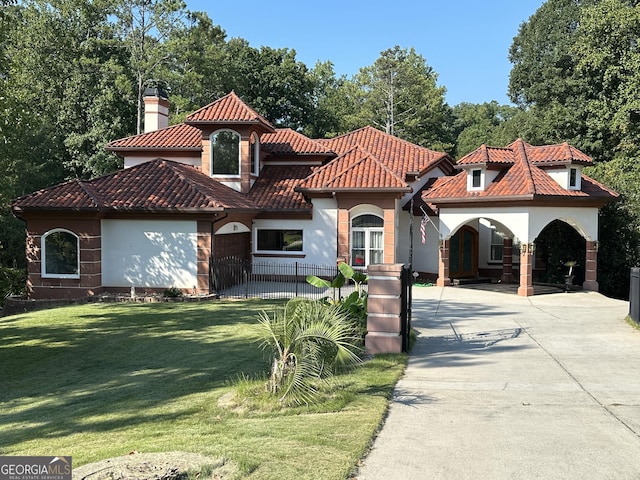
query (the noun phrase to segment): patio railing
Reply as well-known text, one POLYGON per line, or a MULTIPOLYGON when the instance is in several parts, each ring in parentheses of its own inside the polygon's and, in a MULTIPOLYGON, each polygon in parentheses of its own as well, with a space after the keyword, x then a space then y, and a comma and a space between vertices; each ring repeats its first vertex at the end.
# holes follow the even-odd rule
POLYGON ((312 275, 329 280, 333 279, 338 273, 337 265, 322 265, 302 263, 253 262, 233 257, 210 260, 210 283, 214 292, 221 298, 282 298, 303 297, 319 299, 324 297, 337 298, 348 296, 355 288, 352 282, 339 289, 321 289, 313 286, 306 282, 307 276, 312 275))

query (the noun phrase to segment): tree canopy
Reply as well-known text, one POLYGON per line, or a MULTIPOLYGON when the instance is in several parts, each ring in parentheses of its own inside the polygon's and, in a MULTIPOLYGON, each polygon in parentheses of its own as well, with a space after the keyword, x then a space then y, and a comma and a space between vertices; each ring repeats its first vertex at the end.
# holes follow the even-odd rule
MULTIPOLYGON (((512 64, 508 94, 515 105, 501 105, 489 99, 486 103, 449 106, 445 99, 446 87, 438 84, 438 74, 415 49, 395 46, 383 51, 372 65, 362 67, 352 78, 337 76, 330 60, 310 67, 299 61, 293 48, 252 47, 244 38, 227 39, 226 31, 203 12, 190 12, 182 0, 0 0, 0 167, 4 175, 0 176, 0 265, 25 264, 22 225, 8 212, 10 199, 71 178, 90 178, 111 172, 121 166, 117 157, 103 150, 107 142, 142 131, 141 97, 146 86, 161 86, 170 93, 170 123, 181 122, 187 114, 233 90, 277 127, 289 127, 313 137, 331 137, 368 125, 429 148, 446 151, 460 157, 484 143, 503 147, 519 137, 532 144, 569 142, 593 157, 598 164, 589 173, 621 192, 623 201, 604 210, 601 258, 613 266, 617 251, 628 252, 616 267, 620 272, 639 259, 640 227, 640 169, 640 99, 637 94, 640 77, 640 8, 635 0, 548 0, 522 25, 508 53, 512 64)), ((624 290, 622 277, 611 281, 612 289, 624 290)))

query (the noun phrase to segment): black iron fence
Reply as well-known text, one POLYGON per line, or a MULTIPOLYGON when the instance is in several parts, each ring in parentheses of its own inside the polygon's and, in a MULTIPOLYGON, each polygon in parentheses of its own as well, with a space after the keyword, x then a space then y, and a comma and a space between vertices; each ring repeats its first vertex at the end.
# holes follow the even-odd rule
POLYGON ((298 262, 285 263, 273 262, 258 262, 240 259, 235 256, 210 260, 210 284, 214 292, 221 298, 281 298, 304 297, 316 299, 327 297, 336 299, 347 296, 356 289, 354 283, 349 283, 340 288, 318 288, 311 285, 306 281, 308 275, 313 275, 331 281, 338 273, 337 265, 321 265, 298 262))

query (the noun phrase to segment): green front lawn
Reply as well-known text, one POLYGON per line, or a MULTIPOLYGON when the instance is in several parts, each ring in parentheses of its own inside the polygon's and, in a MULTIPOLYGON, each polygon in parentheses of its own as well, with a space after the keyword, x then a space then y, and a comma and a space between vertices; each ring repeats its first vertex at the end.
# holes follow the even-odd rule
POLYGON ((134 304, 89 304, 0 318, 0 455, 72 455, 74 467, 131 452, 187 451, 226 459, 236 465, 245 479, 345 479, 367 448, 383 417, 392 390, 407 361, 404 355, 380 356, 337 378, 340 387, 319 406, 294 408, 264 408, 259 401, 231 405, 217 400, 230 397, 240 376, 255 378, 266 375, 270 361, 251 339, 257 313, 280 304, 253 300, 202 303, 134 304))

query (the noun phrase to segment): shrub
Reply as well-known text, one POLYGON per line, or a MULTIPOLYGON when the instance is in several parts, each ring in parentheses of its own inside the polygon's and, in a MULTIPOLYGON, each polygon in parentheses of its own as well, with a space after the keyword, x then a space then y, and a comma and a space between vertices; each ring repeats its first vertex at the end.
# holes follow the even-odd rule
POLYGON ((11 268, 7 267, 0 267, 0 304, 3 304, 5 298, 11 295, 24 295, 26 288, 26 273, 24 269, 11 268))
POLYGON ((268 386, 270 393, 279 395, 281 403, 309 404, 314 402, 318 395, 317 383, 329 380, 340 366, 351 366, 360 362, 359 355, 360 351, 359 340, 354 334, 353 322, 349 315, 338 305, 324 305, 316 301, 299 298, 294 298, 288 302, 283 309, 275 311, 270 315, 263 311, 258 317, 257 334, 263 348, 271 351, 273 355, 268 386))
POLYGON ((164 297, 175 298, 183 296, 182 290, 176 287, 172 287, 165 289, 163 295, 164 297))

